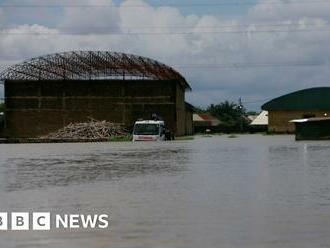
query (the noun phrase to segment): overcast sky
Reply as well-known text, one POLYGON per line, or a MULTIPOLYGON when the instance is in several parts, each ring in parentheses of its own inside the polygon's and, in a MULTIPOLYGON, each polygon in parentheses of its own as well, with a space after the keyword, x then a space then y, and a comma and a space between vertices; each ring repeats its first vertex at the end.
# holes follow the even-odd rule
POLYGON ((248 109, 258 110, 264 102, 282 94, 308 87, 325 86, 330 85, 329 55, 330 25, 329 27, 330 0, 233 0, 156 1, 130 0, 126 1, 96 0, 81 0, 77 1, 63 0, 0 0, 0 21, 1 25, 0 42, 0 69, 29 58, 50 53, 74 50, 107 50, 130 53, 149 57, 172 66, 184 75, 194 90, 187 94, 187 100, 198 107, 227 100, 237 101, 240 96, 248 109), (51 5, 47 7, 39 7, 44 4, 51 5), (31 4, 33 7, 22 6, 31 4))

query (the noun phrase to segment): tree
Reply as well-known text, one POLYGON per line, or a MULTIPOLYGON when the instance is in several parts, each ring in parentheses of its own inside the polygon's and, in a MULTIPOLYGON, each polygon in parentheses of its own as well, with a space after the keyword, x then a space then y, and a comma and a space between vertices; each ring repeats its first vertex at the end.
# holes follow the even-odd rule
POLYGON ((245 108, 233 102, 226 101, 216 105, 212 104, 207 108, 207 112, 208 112, 212 115, 217 118, 222 122, 222 126, 226 129, 232 131, 243 131, 247 126, 247 121, 245 117, 246 113, 245 108))
POLYGON ((5 108, 5 107, 4 103, 0 103, 0 112, 4 112, 5 108))
POLYGON ((197 107, 195 105, 193 111, 194 109, 194 113, 201 114, 208 112, 203 108, 201 107, 197 107))

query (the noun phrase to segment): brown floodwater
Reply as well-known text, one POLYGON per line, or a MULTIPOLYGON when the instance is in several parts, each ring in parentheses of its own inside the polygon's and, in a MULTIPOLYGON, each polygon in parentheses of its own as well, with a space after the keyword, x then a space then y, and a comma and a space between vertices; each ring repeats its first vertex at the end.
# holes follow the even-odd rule
POLYGON ((295 142, 293 136, 276 136, 246 135, 230 138, 225 136, 197 137, 193 140, 155 143, 129 143, 41 144, 0 144, 0 212, 12 212, 16 211, 89 214, 104 213, 110 214, 110 227, 105 230, 65 230, 61 229, 41 232, 31 231, 0 231, 0 248, 36 248, 40 247, 63 248, 84 248, 103 247, 126 248, 232 248, 305 248, 330 247, 330 142, 295 142))

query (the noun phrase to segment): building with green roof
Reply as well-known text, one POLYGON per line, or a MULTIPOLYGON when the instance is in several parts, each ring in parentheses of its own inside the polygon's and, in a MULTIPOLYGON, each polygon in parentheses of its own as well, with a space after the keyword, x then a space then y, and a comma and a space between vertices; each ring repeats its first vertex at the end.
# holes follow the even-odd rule
POLYGON ((268 129, 270 132, 281 133, 293 133, 295 130, 295 125, 289 122, 294 119, 320 117, 330 116, 330 87, 318 87, 298 91, 278 97, 264 104, 262 107, 263 110, 267 110, 269 113, 269 120, 268 129))

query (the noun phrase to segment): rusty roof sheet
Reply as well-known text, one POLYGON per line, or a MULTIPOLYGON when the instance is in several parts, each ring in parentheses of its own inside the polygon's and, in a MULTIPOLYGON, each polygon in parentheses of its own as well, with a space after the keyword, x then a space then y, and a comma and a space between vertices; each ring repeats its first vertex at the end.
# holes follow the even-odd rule
POLYGON ((113 79, 162 80, 177 80, 186 89, 191 90, 191 88, 183 76, 171 67, 152 59, 135 55, 129 54, 106 51, 72 51, 67 52, 51 54, 30 59, 18 64, 12 66, 0 73, 0 80, 86 80, 113 79))

